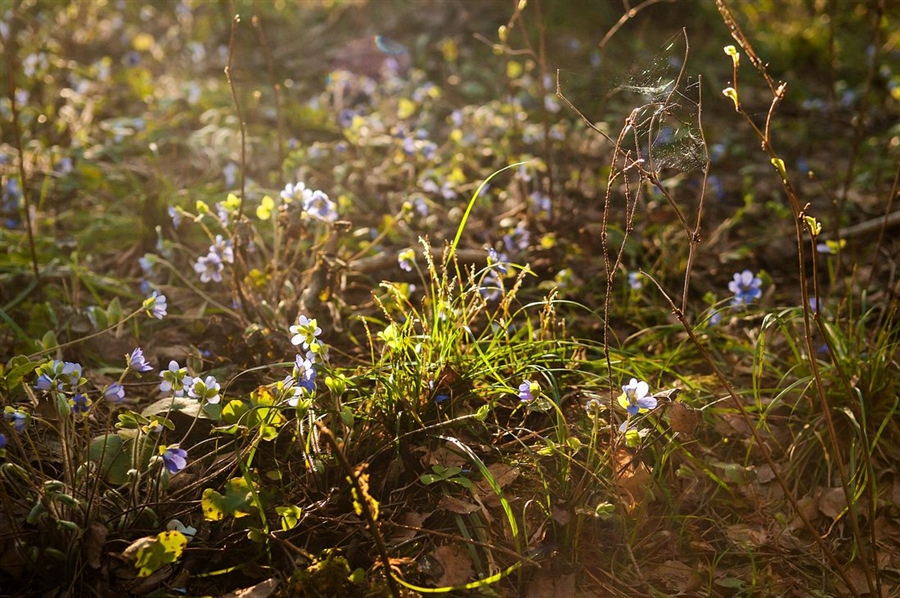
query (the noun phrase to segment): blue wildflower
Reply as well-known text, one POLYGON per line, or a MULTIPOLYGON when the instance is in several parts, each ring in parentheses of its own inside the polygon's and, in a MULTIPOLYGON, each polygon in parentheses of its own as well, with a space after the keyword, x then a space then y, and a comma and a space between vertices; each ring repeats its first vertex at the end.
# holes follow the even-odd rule
POLYGON ((120 383, 116 382, 107 387, 103 392, 103 397, 108 401, 114 403, 118 403, 125 399, 125 391, 123 386, 120 383))
POLYGON ((165 295, 160 294, 155 290, 151 296, 144 300, 142 308, 149 316, 161 319, 167 315, 167 301, 165 295))
POLYGON ((182 217, 180 210, 173 206, 168 206, 167 212, 172 221, 174 229, 178 229, 181 223, 182 217))
POLYGON ((220 386, 215 377, 209 375, 203 381, 199 377, 191 379, 188 390, 188 395, 202 403, 217 404, 220 400, 219 390, 220 386))
POLYGON ((225 240, 222 235, 216 235, 214 243, 210 246, 209 251, 210 255, 214 253, 224 262, 229 263, 234 263, 234 254, 231 239, 225 240))
POLYGON ((309 319, 304 315, 300 315, 297 324, 290 327, 289 331, 294 335, 291 340, 293 345, 297 345, 314 353, 319 351, 320 345, 317 338, 323 331, 318 327, 316 319, 309 319))
POLYGON ((733 280, 729 283, 728 288, 735 296, 732 300, 733 305, 749 304, 762 296, 762 281, 759 277, 754 275, 750 270, 744 270, 743 272, 735 273, 733 280))
POLYGON ((408 272, 412 272, 415 264, 415 250, 408 248, 398 253, 398 263, 400 268, 408 272))
POLYGON ((440 194, 443 198, 448 200, 455 198, 457 194, 449 181, 445 181, 440 187, 438 185, 434 180, 430 178, 420 182, 420 187, 425 191, 429 193, 440 194))
POLYGON ((311 189, 307 189, 303 182, 297 182, 296 184, 288 183, 280 193, 280 196, 286 205, 297 201, 304 204, 312 198, 313 192, 311 189))
POLYGON ((595 397, 593 397, 587 400, 584 407, 587 413, 592 415, 598 413, 606 407, 601 401, 601 400, 595 397))
POLYGON ((640 290, 643 286, 643 275, 637 271, 633 271, 628 273, 628 283, 631 289, 636 290, 640 290))
POLYGON ((811 311, 815 313, 819 312, 820 303, 817 297, 810 297, 809 300, 809 306, 811 311))
POLYGON ((68 400, 72 413, 79 415, 83 415, 87 413, 92 405, 92 400, 86 395, 82 393, 77 393, 68 400))
POLYGON ((501 280, 492 268, 482 279, 478 290, 484 299, 488 301, 493 301, 499 299, 502 295, 503 290, 501 280))
MULTIPOLYGON (((297 386, 303 393, 310 394, 314 394, 316 387, 315 378, 316 380, 316 372, 314 364, 311 360, 307 359, 300 355, 296 355, 293 373, 293 379, 296 379, 297 386)), ((296 399, 289 404, 296 407, 296 399)))
POLYGON ((626 408, 629 416, 635 416, 642 410, 649 410, 654 409, 657 405, 657 399, 649 394, 649 385, 645 382, 632 378, 628 385, 622 386, 623 393, 618 400, 621 405, 626 408))
POLYGON ((163 379, 159 387, 160 391, 166 393, 172 391, 176 397, 180 397, 184 395, 185 387, 190 387, 193 379, 187 375, 187 369, 179 367, 178 363, 173 359, 169 364, 168 369, 161 371, 159 375, 163 379))
POLYGON ((153 367, 147 362, 141 348, 137 347, 131 352, 130 356, 126 356, 127 364, 127 368, 140 373, 152 371, 153 367))
POLYGON ((428 205, 425 200, 423 196, 417 196, 413 202, 413 206, 416 212, 422 217, 427 217, 429 213, 429 209, 428 205))
POLYGON ((512 253, 516 251, 516 250, 523 251, 527 249, 530 243, 530 232, 526 227, 524 222, 519 222, 516 227, 503 236, 503 242, 506 250, 512 253))
POLYGON ((166 447, 160 447, 159 450, 164 464, 167 470, 171 474, 175 474, 182 470, 186 467, 188 454, 186 450, 180 448, 178 444, 173 444, 166 447))
POLYGON ((214 252, 210 252, 205 256, 201 256, 193 266, 195 270, 200 276, 201 282, 206 283, 211 281, 216 282, 221 282, 222 278, 221 274, 224 269, 224 265, 220 256, 214 252))
POLYGON ((492 247, 487 247, 488 257, 487 262, 489 267, 494 269, 504 276, 508 274, 508 269, 507 265, 510 259, 505 254, 499 253, 492 247))
POLYGON ((537 215, 549 219, 551 216, 551 208, 552 204, 549 196, 539 191, 535 191, 530 196, 533 211, 537 215))
POLYGON ((155 417, 151 418, 149 422, 140 428, 143 433, 148 434, 155 433, 153 434, 158 434, 162 432, 165 426, 155 417))
POLYGON ((79 363, 65 362, 58 360, 54 360, 43 363, 37 370, 38 376, 36 380, 35 386, 38 390, 47 391, 53 390, 64 391, 75 391, 77 387, 87 382, 82 376, 82 367, 79 363))
POLYGON ((65 175, 69 173, 73 170, 73 163, 70 157, 66 156, 61 158, 54 166, 54 171, 61 175, 65 175))
POLYGON ((156 262, 152 254, 146 254, 146 255, 138 259, 139 266, 140 266, 145 277, 150 277, 153 273, 153 268, 156 262))
POLYGON ((233 187, 236 183, 236 174, 238 170, 238 166, 233 162, 229 162, 223 169, 223 175, 225 178, 225 183, 227 187, 233 187))
POLYGON ((29 414, 21 409, 16 409, 8 405, 4 410, 3 416, 6 421, 10 423, 16 431, 18 433, 23 433, 29 420, 29 414))
POLYGON ((540 387, 537 382, 525 380, 518 388, 518 395, 521 402, 531 401, 540 396, 540 387))
POLYGON ((319 220, 326 222, 334 222, 338 217, 336 204, 328 198, 328 197, 323 191, 315 190, 310 199, 304 203, 303 208, 308 215, 319 220))

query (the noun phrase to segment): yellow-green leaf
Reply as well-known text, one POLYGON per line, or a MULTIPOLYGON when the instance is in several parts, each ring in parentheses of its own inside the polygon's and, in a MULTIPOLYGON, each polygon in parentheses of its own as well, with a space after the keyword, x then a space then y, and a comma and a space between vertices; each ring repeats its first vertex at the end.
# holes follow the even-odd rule
POLYGON ((736 112, 740 110, 739 100, 737 91, 732 86, 727 88, 722 91, 724 95, 732 100, 734 104, 736 112))
POLYGON ((777 158, 772 158, 771 162, 776 169, 783 180, 787 180, 786 170, 783 159, 777 158))
POLYGON ((399 101, 398 116, 399 119, 404 120, 410 117, 414 114, 416 109, 416 105, 414 101, 404 98, 399 101))
POLYGON ((274 207, 274 200, 269 196, 267 195, 262 198, 260 206, 257 207, 256 212, 257 217, 261 220, 268 220, 271 216, 272 211, 274 207))
POLYGON ((204 516, 207 520, 216 521, 223 519, 227 514, 237 518, 249 516, 254 510, 258 510, 258 505, 255 500, 253 489, 244 478, 233 478, 225 483, 225 493, 221 494, 210 488, 206 488, 202 493, 201 504, 204 516))
POLYGON ((805 220, 810 232, 814 237, 819 235, 821 233, 822 225, 817 221, 815 217, 805 216, 805 220))
POLYGON ((732 57, 734 66, 735 68, 739 67, 740 61, 740 55, 734 45, 724 46, 724 52, 728 55, 732 57))
POLYGON ((276 511, 280 516, 282 530, 286 531, 292 529, 298 525, 302 513, 302 509, 294 505, 290 505, 292 506, 278 507, 277 506, 276 511))
POLYGON ((123 554, 127 558, 134 561, 139 577, 146 577, 157 571, 164 565, 173 563, 180 558, 187 543, 187 538, 181 532, 173 530, 159 533, 156 537, 146 537, 138 539, 127 548, 123 554))

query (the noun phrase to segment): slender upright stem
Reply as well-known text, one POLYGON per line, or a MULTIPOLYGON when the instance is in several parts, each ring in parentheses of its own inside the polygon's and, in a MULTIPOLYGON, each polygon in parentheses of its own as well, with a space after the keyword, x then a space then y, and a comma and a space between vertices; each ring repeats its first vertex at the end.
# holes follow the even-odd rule
POLYGON ((7 91, 12 113, 12 122, 14 130, 14 141, 18 155, 18 166, 25 217, 26 230, 35 282, 40 284, 40 273, 37 258, 31 214, 29 194, 24 163, 24 158, 18 108, 16 101, 15 63, 17 55, 17 46, 14 35, 11 31, 8 41, 0 35, 0 44, 3 48, 3 52, 6 58, 7 74, 7 91))

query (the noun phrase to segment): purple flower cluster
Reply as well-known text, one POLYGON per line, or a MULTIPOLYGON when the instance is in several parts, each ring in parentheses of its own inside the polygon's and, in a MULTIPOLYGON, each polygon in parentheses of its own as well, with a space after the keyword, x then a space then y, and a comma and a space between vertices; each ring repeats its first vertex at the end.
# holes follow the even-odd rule
POLYGON ((288 183, 280 195, 285 204, 291 204, 295 202, 299 202, 304 213, 308 216, 324 222, 333 222, 338 219, 337 206, 323 191, 309 189, 302 181, 295 184, 288 183))
POLYGON ((234 262, 234 254, 231 240, 225 240, 221 235, 217 235, 214 242, 209 248, 207 255, 200 257, 193 267, 200 276, 201 282, 206 283, 212 281, 217 282, 221 282, 225 262, 230 264, 234 262))
POLYGON ((287 401, 290 406, 295 407, 298 405, 300 399, 305 396, 311 396, 315 393, 316 387, 316 382, 315 355, 310 353, 308 356, 296 355, 292 374, 285 379, 284 384, 285 388, 290 390, 287 401))
POLYGON ((79 386, 85 383, 86 379, 83 376, 83 370, 81 365, 77 363, 55 360, 46 363, 37 368, 38 377, 35 383, 35 388, 42 391, 48 391, 55 390, 59 392, 77 392, 79 386))
POLYGON ((508 252, 513 253, 520 251, 524 251, 528 249, 530 242, 530 232, 526 226, 525 222, 519 222, 515 228, 509 230, 503 237, 504 246, 508 252))
POLYGON ((168 369, 161 371, 159 375, 162 380, 159 386, 160 391, 166 393, 170 392, 177 397, 182 397, 186 395, 204 404, 217 404, 221 401, 220 385, 214 376, 208 375, 205 379, 201 377, 193 377, 188 375, 187 368, 180 367, 176 360, 171 360, 168 369))

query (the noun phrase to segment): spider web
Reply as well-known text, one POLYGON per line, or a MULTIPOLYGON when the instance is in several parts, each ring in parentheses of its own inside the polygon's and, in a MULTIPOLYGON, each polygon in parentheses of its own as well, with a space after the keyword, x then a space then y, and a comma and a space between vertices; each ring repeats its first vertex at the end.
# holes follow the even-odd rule
MULTIPOLYGON (((707 157, 698 122, 699 82, 690 78, 682 67, 685 56, 685 37, 680 34, 667 41, 657 53, 629 71, 605 78, 609 83, 600 93, 603 118, 607 123, 620 122, 632 128, 623 138, 619 153, 630 152, 632 159, 643 159, 645 167, 658 173, 667 169, 690 173, 704 167, 707 157)), ((568 88, 578 90, 580 78, 587 75, 569 72, 561 73, 560 90, 565 96, 568 88)))

